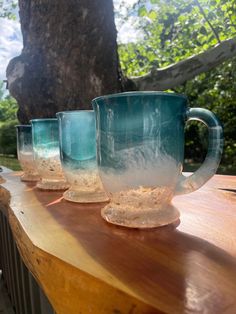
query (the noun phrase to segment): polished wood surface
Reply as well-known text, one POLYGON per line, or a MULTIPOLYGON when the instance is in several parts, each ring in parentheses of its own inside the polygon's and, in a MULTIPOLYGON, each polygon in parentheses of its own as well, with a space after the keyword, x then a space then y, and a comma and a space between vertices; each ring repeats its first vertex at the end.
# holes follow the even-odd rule
POLYGON ((34 185, 20 182, 19 173, 14 172, 2 175, 6 181, 0 190, 0 208, 8 214, 13 233, 23 259, 28 267, 44 290, 58 314, 97 313, 206 313, 236 313, 236 176, 215 176, 201 189, 191 194, 175 197, 173 204, 179 209, 181 216, 178 222, 169 226, 148 230, 128 229, 108 224, 100 216, 101 205, 80 205, 63 201, 60 192, 39 191, 34 185))

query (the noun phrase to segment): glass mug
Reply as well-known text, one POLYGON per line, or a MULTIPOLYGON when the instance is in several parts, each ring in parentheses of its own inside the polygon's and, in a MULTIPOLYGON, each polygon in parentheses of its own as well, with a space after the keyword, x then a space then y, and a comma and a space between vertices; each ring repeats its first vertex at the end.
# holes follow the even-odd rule
POLYGON ((21 167, 24 173, 21 177, 22 182, 23 181, 37 181, 40 179, 35 167, 33 155, 32 138, 32 134, 31 125, 18 125, 16 126, 17 134, 17 156, 21 167))
POLYGON ((98 174, 96 159, 96 143, 95 120, 95 116, 93 110, 80 110, 76 111, 72 111, 60 112, 56 114, 59 122, 59 139, 61 162, 66 178, 70 185, 70 187, 63 195, 64 199, 75 202, 82 203, 104 202, 109 200, 102 186, 102 184, 98 174))
POLYGON ((96 115, 97 141, 97 157, 99 172, 103 185, 111 200, 102 210, 102 218, 111 223, 128 227, 148 228, 166 225, 176 221, 179 217, 179 212, 170 202, 175 195, 188 193, 197 190, 213 176, 216 171, 220 161, 223 145, 223 133, 222 128, 215 115, 208 110, 200 108, 188 108, 186 96, 171 93, 157 92, 128 92, 95 98, 92 102, 96 115), (201 167, 189 177, 185 177, 182 173, 184 154, 184 132, 185 122, 190 120, 199 120, 208 126, 209 135, 208 153, 201 167))
POLYGON ((46 190, 66 190, 69 186, 64 176, 60 162, 59 145, 58 122, 56 118, 49 118, 47 119, 35 119, 31 120, 34 157, 36 168, 40 176, 40 180, 36 186, 41 189, 46 190))

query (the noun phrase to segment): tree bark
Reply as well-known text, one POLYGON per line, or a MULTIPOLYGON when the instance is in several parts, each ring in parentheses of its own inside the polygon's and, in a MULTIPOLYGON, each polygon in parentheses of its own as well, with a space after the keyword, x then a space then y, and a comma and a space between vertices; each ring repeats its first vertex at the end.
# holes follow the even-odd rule
POLYGON ((137 90, 160 90, 160 91, 173 88, 180 85, 189 80, 202 73, 210 70, 214 68, 218 65, 227 60, 235 56, 236 56, 236 37, 223 41, 212 48, 204 52, 186 59, 162 69, 154 69, 146 75, 131 79, 132 80, 137 90))
POLYGON ((21 55, 11 60, 7 69, 7 77, 10 94, 18 100, 19 108, 18 117, 21 123, 28 123, 31 118, 53 117, 57 111, 77 109, 90 109, 92 99, 97 96, 121 91, 121 84, 117 51, 116 32, 114 21, 113 6, 112 0, 101 0, 97 1, 91 0, 19 0, 21 25, 22 29, 24 47, 21 55))

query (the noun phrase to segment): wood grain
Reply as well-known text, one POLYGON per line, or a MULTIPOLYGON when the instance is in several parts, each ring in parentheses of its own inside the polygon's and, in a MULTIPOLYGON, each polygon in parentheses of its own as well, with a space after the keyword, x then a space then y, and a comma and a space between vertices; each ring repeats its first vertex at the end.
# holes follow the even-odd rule
POLYGON ((176 197, 172 203, 181 211, 181 220, 170 226, 149 230, 128 229, 108 224, 100 217, 101 205, 80 205, 63 201, 60 192, 49 192, 37 190, 34 185, 20 182, 18 173, 3 174, 6 181, 0 191, 1 208, 7 208, 11 227, 22 257, 28 267, 44 290, 58 314, 97 313, 227 313, 236 314, 236 177, 228 176, 215 176, 206 186, 191 194, 176 197), (9 197, 5 190, 10 191, 11 199, 8 207, 9 197))

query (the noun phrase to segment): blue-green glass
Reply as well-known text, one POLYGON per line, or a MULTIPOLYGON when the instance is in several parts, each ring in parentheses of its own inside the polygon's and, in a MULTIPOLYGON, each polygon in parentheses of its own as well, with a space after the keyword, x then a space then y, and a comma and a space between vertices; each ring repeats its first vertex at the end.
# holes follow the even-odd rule
POLYGON ((39 180, 39 177, 35 167, 33 156, 32 136, 31 125, 18 125, 16 126, 17 136, 17 154, 19 162, 24 173, 21 177, 22 182, 23 181, 35 181, 39 180))
POLYGON ((18 125, 16 126, 17 134, 17 151, 18 153, 22 151, 25 152, 32 152, 32 138, 31 125, 18 125))
POLYGON ((95 118, 94 111, 88 110, 79 110, 77 111, 68 111, 57 113, 57 117, 59 122, 59 133, 60 155, 62 165, 66 178, 70 185, 70 189, 64 193, 64 197, 66 200, 83 203, 95 202, 99 202, 107 200, 107 196, 105 194, 100 180, 98 175, 96 159, 96 141, 95 118))
POLYGON ((171 184, 176 180, 182 169, 182 165, 184 152, 184 125, 186 117, 186 112, 187 102, 186 97, 174 94, 170 94, 144 93, 126 93, 100 97, 93 101, 94 108, 97 114, 98 150, 98 164, 102 172, 106 174, 109 169, 116 175, 120 175, 124 174, 122 178, 121 187, 110 185, 110 180, 103 182, 108 189, 121 190, 123 185, 135 187, 142 185, 171 184), (133 174, 136 169, 139 173, 139 180, 136 180, 137 173, 133 174), (167 162, 170 172, 166 170, 167 162))
POLYGON ((48 119, 35 119, 31 120, 32 128, 32 134, 34 157, 36 166, 41 179, 36 186, 42 189, 50 189, 54 190, 61 189, 66 189, 68 186, 66 182, 62 171, 59 154, 59 136, 58 123, 57 119, 50 118, 48 119))
POLYGON ((171 205, 171 200, 174 195, 191 192, 199 188, 216 172, 221 156, 223 143, 222 128, 215 115, 206 109, 199 108, 189 109, 187 105, 187 98, 183 95, 160 92, 130 92, 97 97, 92 102, 96 115, 97 141, 97 158, 100 176, 105 189, 112 201, 102 211, 102 216, 110 222, 131 227, 154 227, 172 222, 178 218, 179 214, 171 205), (209 130, 209 144, 207 156, 201 167, 191 176, 187 178, 182 175, 182 168, 184 156, 184 132, 185 122, 192 119, 200 121, 207 125, 209 130))
POLYGON ((33 133, 33 144, 35 152, 36 155, 49 156, 59 155, 59 136, 58 123, 57 119, 51 118, 53 119, 35 119, 31 120, 32 127, 33 133))
POLYGON ((96 168, 96 146, 95 123, 94 111, 84 111, 69 111, 65 112, 57 113, 58 121, 59 119, 60 135, 60 147, 61 161, 63 166, 68 167, 72 169, 76 169, 80 168, 84 169, 89 167, 96 168))

